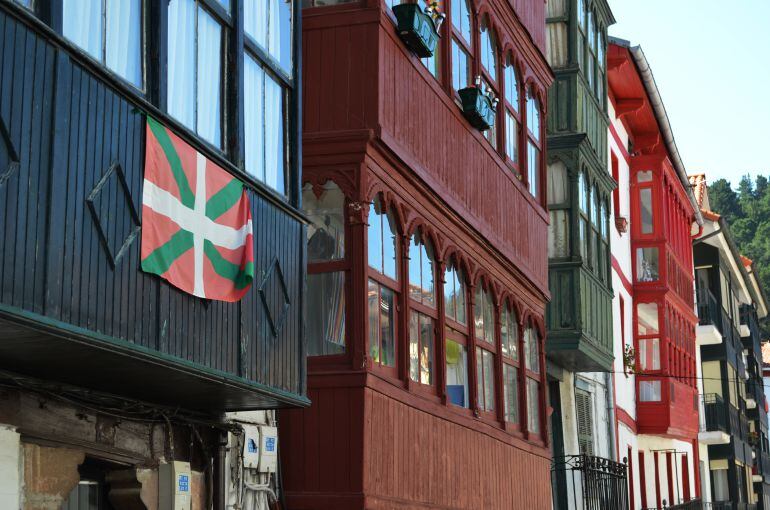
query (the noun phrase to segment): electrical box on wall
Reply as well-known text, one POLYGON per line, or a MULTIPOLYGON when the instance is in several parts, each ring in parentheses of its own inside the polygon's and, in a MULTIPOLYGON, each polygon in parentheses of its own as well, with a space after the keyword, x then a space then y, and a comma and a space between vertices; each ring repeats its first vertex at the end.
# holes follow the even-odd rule
POLYGON ((260 426, 260 431, 261 443, 260 443, 259 466, 259 471, 263 473, 275 473, 277 468, 278 432, 276 427, 264 426, 260 426))
POLYGON ((258 469, 259 465, 261 448, 261 443, 259 426, 245 424, 243 425, 244 433, 243 458, 243 464, 244 468, 253 469, 258 469))
POLYGON ((191 510, 191 473, 190 464, 186 462, 173 461, 173 462, 160 464, 159 469, 159 510, 191 510))

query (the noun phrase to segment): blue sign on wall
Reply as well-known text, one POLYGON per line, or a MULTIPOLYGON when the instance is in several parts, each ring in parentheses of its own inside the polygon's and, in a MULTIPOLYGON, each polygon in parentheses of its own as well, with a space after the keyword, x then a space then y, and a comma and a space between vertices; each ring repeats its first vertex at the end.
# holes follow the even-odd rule
POLYGON ((257 447, 255 442, 254 439, 248 439, 248 452, 251 453, 256 453, 257 451, 257 447))
POLYGON ((265 448, 267 452, 274 452, 275 450, 275 438, 273 437, 267 437, 265 443, 265 448))
POLYGON ((178 483, 179 489, 178 487, 179 492, 189 492, 189 476, 183 474, 178 476, 178 483))

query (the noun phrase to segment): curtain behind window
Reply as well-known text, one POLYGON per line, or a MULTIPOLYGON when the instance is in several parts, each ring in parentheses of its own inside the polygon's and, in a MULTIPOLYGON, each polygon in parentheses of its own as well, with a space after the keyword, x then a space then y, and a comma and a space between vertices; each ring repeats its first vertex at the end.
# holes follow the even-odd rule
POLYGON ((141 30, 142 26, 141 15, 141 0, 106 0, 106 65, 111 69, 137 87, 142 88, 141 41, 141 30))
POLYGON ((97 60, 102 61, 102 34, 103 30, 102 19, 102 0, 63 0, 63 35, 76 44, 97 60))
POLYGON ((221 26, 202 8, 198 6, 197 91, 197 131, 202 137, 218 147, 221 145, 221 62, 221 26))
POLYGON ((194 0, 170 0, 168 7, 168 113, 191 129, 195 128, 195 6, 194 0))

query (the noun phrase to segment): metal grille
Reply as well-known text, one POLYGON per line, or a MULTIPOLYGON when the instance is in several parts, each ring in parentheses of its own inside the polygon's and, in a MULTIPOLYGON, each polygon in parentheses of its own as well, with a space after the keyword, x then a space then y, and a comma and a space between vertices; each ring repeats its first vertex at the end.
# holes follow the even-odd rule
POLYGON ((628 508, 627 475, 627 468, 625 464, 612 461, 604 458, 587 455, 574 455, 554 459, 552 466, 552 482, 554 510, 623 510, 628 508), (556 482, 561 479, 561 483, 556 482))

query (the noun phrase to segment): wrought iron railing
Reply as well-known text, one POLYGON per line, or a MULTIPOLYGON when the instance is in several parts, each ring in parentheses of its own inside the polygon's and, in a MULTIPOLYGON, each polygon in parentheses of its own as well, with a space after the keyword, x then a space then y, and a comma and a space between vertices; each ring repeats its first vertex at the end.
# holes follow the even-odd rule
POLYGON ((703 510, 703 504, 701 499, 697 498, 698 499, 692 499, 686 502, 683 502, 672 506, 664 507, 668 510, 703 510))
POLYGON ((718 431, 727 432, 728 430, 726 407, 724 402, 721 396, 715 393, 706 394, 700 395, 700 403, 701 407, 700 418, 700 431, 704 432, 709 431, 718 431))
POLYGON ((615 510, 628 508, 627 475, 627 469, 625 463, 620 463, 604 458, 585 455, 574 455, 554 458, 551 471, 554 510, 615 510))
POLYGON ((722 316, 720 312, 720 308, 717 303, 715 296, 709 290, 699 289, 698 292, 698 297, 697 310, 699 321, 699 325, 715 325, 721 332, 722 320, 722 316))

